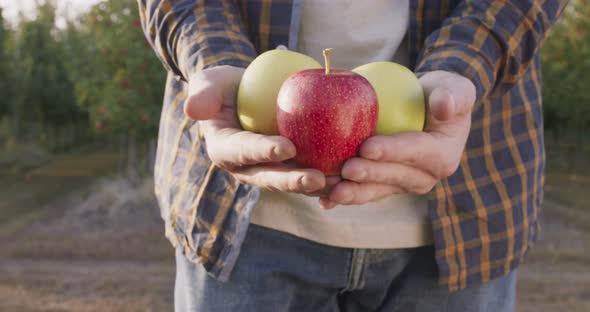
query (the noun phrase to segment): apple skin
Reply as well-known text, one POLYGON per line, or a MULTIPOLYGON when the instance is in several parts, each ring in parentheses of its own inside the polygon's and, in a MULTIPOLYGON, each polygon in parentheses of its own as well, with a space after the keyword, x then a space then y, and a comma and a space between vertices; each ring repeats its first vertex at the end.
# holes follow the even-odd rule
POLYGON ((376 135, 390 135, 404 132, 415 131, 422 131, 425 123, 425 106, 424 93, 422 87, 414 73, 404 66, 391 62, 375 62, 360 66, 352 70, 366 78, 371 83, 377 94, 379 102, 379 112, 376 135))
POLYGON ((278 135, 276 116, 276 101, 279 90, 284 81, 290 76, 296 72, 306 69, 317 68, 321 68, 320 64, 312 58, 303 54, 286 50, 270 50, 259 55, 246 69, 241 79, 237 95, 237 112, 239 121, 243 129, 249 131, 267 135, 278 135))
POLYGON ((369 82, 361 76, 350 71, 333 70, 327 75, 324 69, 312 69, 299 72, 289 77, 284 83, 279 92, 277 103, 277 121, 280 135, 287 137, 293 142, 296 148, 295 162, 304 167, 318 169, 328 176, 339 175, 344 162, 358 153, 359 146, 369 137, 373 135, 376 127, 378 110, 377 96, 369 82))

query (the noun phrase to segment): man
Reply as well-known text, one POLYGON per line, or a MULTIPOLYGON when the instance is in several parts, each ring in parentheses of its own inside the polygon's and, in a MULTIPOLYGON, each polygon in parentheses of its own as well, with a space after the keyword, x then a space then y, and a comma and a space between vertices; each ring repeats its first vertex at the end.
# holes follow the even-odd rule
POLYGON ((567 1, 439 1, 417 0, 336 1, 328 0, 206 1, 138 0, 145 34, 169 72, 160 128, 156 172, 156 191, 169 238, 177 250, 176 310, 183 311, 513 311, 515 294, 515 271, 537 238, 544 173, 539 47, 567 1), (317 170, 287 166, 282 162, 293 158, 296 151, 289 139, 242 131, 236 118, 235 95, 243 69, 260 53, 282 45, 318 58, 322 48, 333 47, 335 67, 349 68, 372 61, 395 60, 416 71, 424 88, 428 107, 425 131, 372 137, 361 146, 358 156, 346 162, 339 177, 326 177, 317 170))

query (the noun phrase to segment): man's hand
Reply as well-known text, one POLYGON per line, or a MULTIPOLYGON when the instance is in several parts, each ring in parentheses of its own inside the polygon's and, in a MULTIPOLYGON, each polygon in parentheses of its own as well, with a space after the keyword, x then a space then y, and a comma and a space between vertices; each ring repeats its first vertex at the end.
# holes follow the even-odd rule
POLYGON ((458 168, 471 127, 471 112, 476 98, 476 89, 472 82, 465 77, 449 72, 437 71, 425 74, 420 80, 425 92, 427 107, 426 125, 423 132, 411 132, 389 136, 375 136, 366 140, 360 148, 360 157, 352 158, 345 163, 340 176, 345 180, 336 185, 328 196, 320 198, 320 205, 325 208, 332 208, 337 205, 360 204, 378 200, 391 195, 404 193, 427 194, 439 180, 452 175, 458 168))
POLYGON ((190 118, 196 120, 201 120, 201 127, 207 146, 207 151, 212 162, 216 165, 227 170, 242 182, 275 191, 304 193, 309 194, 322 190, 326 185, 326 178, 320 171, 312 169, 304 169, 292 168, 281 162, 294 157, 296 152, 295 147, 291 141, 281 136, 266 136, 242 130, 237 119, 235 101, 238 87, 244 69, 230 66, 220 66, 201 71, 189 80, 189 96, 184 107, 185 114, 190 118))

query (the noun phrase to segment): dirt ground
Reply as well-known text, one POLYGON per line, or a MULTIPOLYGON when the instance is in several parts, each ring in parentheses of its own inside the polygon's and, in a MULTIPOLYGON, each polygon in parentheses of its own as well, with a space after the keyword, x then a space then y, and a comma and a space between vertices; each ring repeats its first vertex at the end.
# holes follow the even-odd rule
MULTIPOLYGON (((174 274, 173 251, 163 234, 163 228, 152 193, 153 187, 150 181, 135 186, 123 179, 110 177, 90 184, 93 188, 79 188, 89 180, 75 175, 51 179, 51 174, 40 174, 11 184, 0 178, 0 212, 10 212, 10 218, 0 216, 0 311, 172 311, 174 274), (46 201, 48 187, 56 200, 46 201), (46 203, 31 209, 37 203, 46 203), (71 188, 79 191, 68 192, 71 188)), ((562 311, 575 312, 590 311, 590 272, 587 268, 590 263, 590 211, 585 193, 590 185, 590 180, 579 176, 553 174, 548 179, 542 238, 519 271, 517 311, 562 311)))

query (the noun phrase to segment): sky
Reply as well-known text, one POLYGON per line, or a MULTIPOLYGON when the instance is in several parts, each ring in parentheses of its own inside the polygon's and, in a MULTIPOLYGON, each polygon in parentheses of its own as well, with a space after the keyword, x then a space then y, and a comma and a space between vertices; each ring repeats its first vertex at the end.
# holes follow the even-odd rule
MULTIPOLYGON (((15 22, 18 16, 18 12, 22 10, 26 16, 31 16, 35 6, 35 0, 0 0, 0 5, 3 9, 3 14, 5 18, 11 22, 15 22)), ((101 0, 56 0, 58 11, 60 15, 70 17, 75 15, 88 9, 101 0)), ((58 24, 65 22, 62 20, 58 20, 58 24)))

